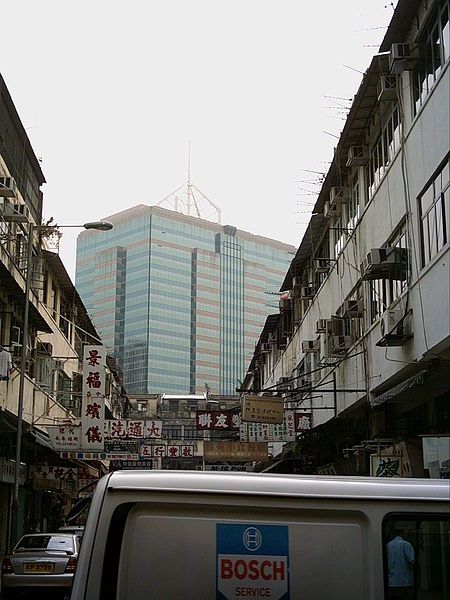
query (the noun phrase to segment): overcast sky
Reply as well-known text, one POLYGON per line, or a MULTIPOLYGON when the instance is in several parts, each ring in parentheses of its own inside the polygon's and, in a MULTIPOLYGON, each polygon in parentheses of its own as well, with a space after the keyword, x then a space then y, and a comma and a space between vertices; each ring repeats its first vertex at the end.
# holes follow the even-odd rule
MULTIPOLYGON (((75 224, 96 220, 138 204, 154 205, 187 180, 188 144, 191 140, 191 181, 222 209, 222 223, 296 245, 300 243, 320 176, 308 171, 326 172, 346 113, 372 55, 376 53, 394 11, 389 0, 129 0, 125 3, 114 0, 0 0, 2 23, 0 69, 44 171, 44 217, 53 217, 59 224, 75 224)), ((76 229, 66 229, 61 244, 61 255, 70 274, 74 275, 76 229)))

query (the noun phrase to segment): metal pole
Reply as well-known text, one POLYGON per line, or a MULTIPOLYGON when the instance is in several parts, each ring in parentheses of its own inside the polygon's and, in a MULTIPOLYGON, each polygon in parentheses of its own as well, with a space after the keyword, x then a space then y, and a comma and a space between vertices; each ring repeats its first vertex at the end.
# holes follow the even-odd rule
POLYGON ((338 408, 337 405, 337 392, 336 375, 336 371, 333 371, 333 388, 334 408, 334 416, 337 417, 338 408))
POLYGON ((26 363, 27 359, 28 339, 29 303, 29 296, 31 287, 32 265, 33 235, 34 228, 32 222, 29 225, 29 235, 27 255, 25 294, 25 302, 22 341, 21 361, 19 379, 19 393, 18 402, 16 444, 16 452, 13 485, 13 496, 11 508, 11 518, 10 547, 18 541, 19 507, 19 486, 22 443, 22 427, 24 396, 24 390, 26 363))

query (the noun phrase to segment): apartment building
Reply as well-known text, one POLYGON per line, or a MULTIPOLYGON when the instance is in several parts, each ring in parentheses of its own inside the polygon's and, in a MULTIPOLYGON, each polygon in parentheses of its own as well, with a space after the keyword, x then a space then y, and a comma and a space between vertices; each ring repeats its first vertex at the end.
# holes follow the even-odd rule
POLYGON ((447 0, 428 2, 400 0, 377 55, 373 56, 355 96, 305 234, 280 288, 280 312, 268 318, 243 384, 246 389, 275 391, 284 396, 286 405, 312 414, 312 430, 284 449, 274 470, 342 474, 395 474, 405 476, 449 477, 450 441, 450 305, 449 235, 450 229, 449 148, 450 69, 449 6, 447 0))
MULTIPOLYGON (((55 525, 56 508, 70 507, 70 499, 76 492, 76 469, 83 468, 85 478, 100 475, 99 465, 66 460, 53 450, 47 430, 68 420, 79 419, 82 386, 81 359, 83 344, 99 343, 99 336, 58 254, 50 250, 55 227, 42 224, 43 195, 41 189, 45 179, 4 80, 0 75, 0 555, 6 554, 11 526, 11 505, 16 479, 16 450, 19 446, 20 460, 18 502, 18 533, 37 524, 43 532, 55 525), (48 469, 57 469, 59 477, 50 478, 48 469), (44 467, 46 478, 36 476, 36 470, 44 467), (71 472, 70 480, 63 476, 71 472)), ((110 358, 108 370, 108 395, 106 403, 109 413, 123 416, 127 400, 115 365, 110 358)))

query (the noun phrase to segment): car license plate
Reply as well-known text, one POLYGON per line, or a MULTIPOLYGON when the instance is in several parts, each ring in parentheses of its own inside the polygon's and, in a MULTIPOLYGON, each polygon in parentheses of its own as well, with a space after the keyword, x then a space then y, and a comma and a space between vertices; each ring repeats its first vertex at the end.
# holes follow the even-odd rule
POLYGON ((33 572, 34 573, 52 573, 54 570, 54 564, 48 563, 25 563, 24 565, 24 569, 25 573, 33 572))

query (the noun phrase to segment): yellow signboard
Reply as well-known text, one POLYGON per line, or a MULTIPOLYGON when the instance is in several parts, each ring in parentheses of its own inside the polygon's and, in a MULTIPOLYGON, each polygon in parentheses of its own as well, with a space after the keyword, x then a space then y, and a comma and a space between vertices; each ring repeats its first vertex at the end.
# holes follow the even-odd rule
POLYGON ((282 424, 284 419, 283 410, 283 399, 270 396, 257 396, 245 395, 242 400, 242 416, 241 420, 244 422, 249 422, 275 424, 282 424))
POLYGON ((267 442, 257 442, 245 443, 230 441, 222 441, 220 442, 204 442, 204 459, 207 461, 233 461, 237 462, 242 461, 268 461, 268 446, 267 442))

